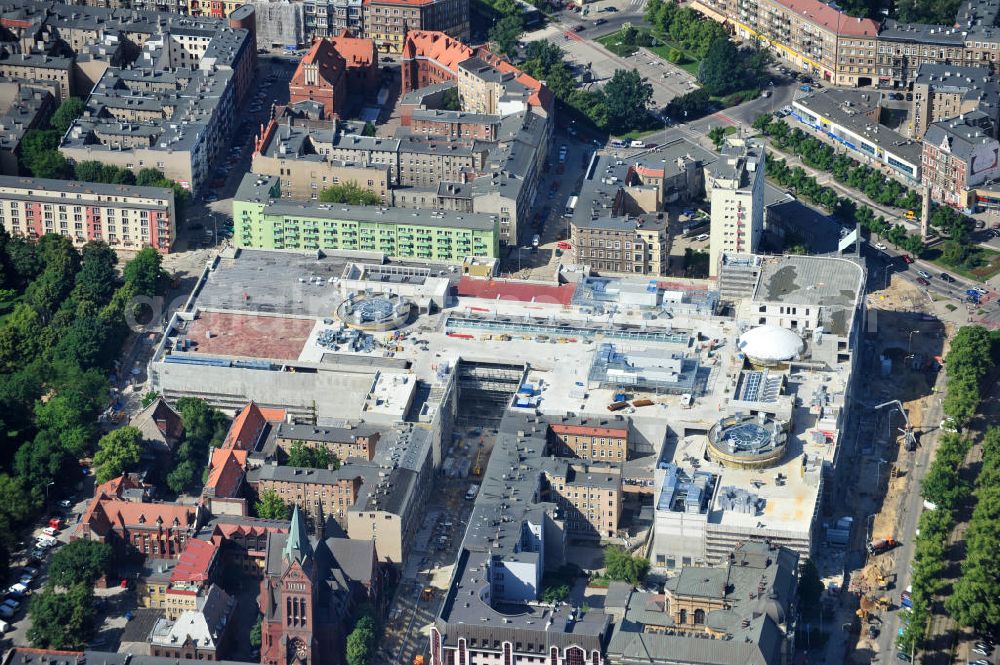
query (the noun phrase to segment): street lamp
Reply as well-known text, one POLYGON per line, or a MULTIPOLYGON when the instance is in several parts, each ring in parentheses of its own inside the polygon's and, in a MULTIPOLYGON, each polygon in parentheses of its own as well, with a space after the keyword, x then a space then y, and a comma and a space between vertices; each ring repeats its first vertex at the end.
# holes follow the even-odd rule
POLYGON ((49 497, 49 487, 53 485, 54 485, 54 481, 50 481, 46 484, 45 489, 45 504, 47 508, 49 497))
POLYGON ((876 474, 876 487, 880 483, 881 475, 881 466, 887 463, 887 459, 881 458, 877 461, 876 474))

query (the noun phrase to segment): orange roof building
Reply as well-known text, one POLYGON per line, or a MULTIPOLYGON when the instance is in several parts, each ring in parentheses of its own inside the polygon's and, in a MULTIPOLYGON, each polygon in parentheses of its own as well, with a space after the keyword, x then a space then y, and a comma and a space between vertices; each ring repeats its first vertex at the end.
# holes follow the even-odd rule
POLYGON ((345 30, 341 35, 327 39, 318 39, 300 62, 289 84, 290 104, 310 101, 322 104, 325 116, 342 115, 347 110, 349 98, 357 99, 376 90, 379 78, 378 61, 373 40, 351 37, 345 30))
POLYGON ((286 413, 284 409, 260 407, 255 402, 250 402, 234 419, 221 448, 253 451, 269 423, 279 422, 285 419, 286 413))
POLYGON ((177 558, 196 531, 202 516, 201 507, 194 505, 182 505, 170 503, 143 503, 126 501, 99 496, 93 499, 84 513, 71 539, 85 539, 111 543, 123 554, 136 554, 142 557, 161 558, 177 558))
POLYGON ((203 492, 203 496, 211 498, 232 498, 238 496, 244 480, 248 451, 238 449, 220 448, 213 450, 209 467, 209 474, 203 492))
POLYGON ((412 31, 407 34, 403 49, 402 74, 402 91, 404 95, 415 90, 447 81, 458 81, 463 110, 476 113, 497 113, 500 100, 518 98, 536 111, 547 115, 552 111, 554 99, 547 86, 491 52, 484 46, 473 48, 442 32, 434 31, 412 31))

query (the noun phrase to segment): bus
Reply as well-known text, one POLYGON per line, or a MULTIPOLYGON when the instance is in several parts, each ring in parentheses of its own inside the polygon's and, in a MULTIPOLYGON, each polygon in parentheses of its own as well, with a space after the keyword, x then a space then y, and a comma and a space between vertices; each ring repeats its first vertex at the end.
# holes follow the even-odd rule
POLYGON ((570 196, 566 204, 564 212, 564 217, 569 217, 573 215, 578 201, 578 196, 574 195, 575 196, 570 196))

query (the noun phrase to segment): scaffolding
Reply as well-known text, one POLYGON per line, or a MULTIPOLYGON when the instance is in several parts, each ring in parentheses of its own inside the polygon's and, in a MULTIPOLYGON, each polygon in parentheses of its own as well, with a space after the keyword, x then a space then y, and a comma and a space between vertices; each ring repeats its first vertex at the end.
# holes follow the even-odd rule
POLYGON ((690 344, 691 336, 684 332, 652 330, 634 326, 613 325, 599 322, 589 323, 579 323, 557 322, 553 319, 542 319, 527 317, 484 317, 462 314, 451 314, 445 324, 445 331, 464 330, 478 330, 491 332, 537 336, 593 338, 599 336, 614 339, 681 344, 686 346, 690 344))

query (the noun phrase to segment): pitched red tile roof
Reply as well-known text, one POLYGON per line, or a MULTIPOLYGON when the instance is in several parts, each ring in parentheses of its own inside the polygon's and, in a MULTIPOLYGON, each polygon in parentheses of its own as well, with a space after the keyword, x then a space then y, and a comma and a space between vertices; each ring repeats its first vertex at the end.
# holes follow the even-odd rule
POLYGON ((214 498, 228 498, 234 495, 245 472, 248 451, 236 449, 221 448, 213 450, 210 465, 210 472, 205 485, 205 490, 214 489, 214 498))
POLYGON ((852 17, 818 0, 777 0, 777 2, 797 14, 839 35, 861 37, 875 37, 878 32, 878 25, 874 20, 852 17))
POLYGON ((284 420, 286 412, 282 409, 264 408, 257 406, 254 402, 250 402, 234 419, 223 443, 222 448, 232 448, 244 450, 252 450, 268 422, 279 422, 284 420))
POLYGON ((327 39, 347 64, 347 68, 358 67, 366 67, 377 63, 377 58, 374 40, 354 37, 345 28, 340 35, 327 39))
POLYGON ((173 528, 176 524, 180 528, 189 528, 194 526, 197 520, 198 508, 194 506, 168 503, 149 503, 131 502, 114 499, 94 499, 81 521, 88 523, 92 531, 102 536, 106 536, 109 529, 116 525, 123 525, 127 528, 136 527, 153 528, 158 523, 165 529, 173 528))
POLYGON ((551 111, 553 103, 551 91, 540 82, 491 52, 484 46, 473 48, 456 39, 438 31, 411 31, 407 33, 402 52, 404 60, 408 59, 425 58, 433 61, 441 67, 450 71, 457 77, 458 64, 472 57, 478 57, 505 74, 513 74, 516 81, 534 92, 529 97, 529 103, 551 111))
POLYGON ((194 538, 188 540, 182 553, 170 577, 170 582, 203 582, 208 580, 209 571, 219 549, 215 544, 194 538))
POLYGON ((299 86, 306 85, 304 72, 307 65, 318 65, 317 71, 320 77, 332 86, 344 72, 346 68, 346 63, 330 41, 323 39, 317 39, 306 55, 302 57, 290 81, 289 86, 299 86))

